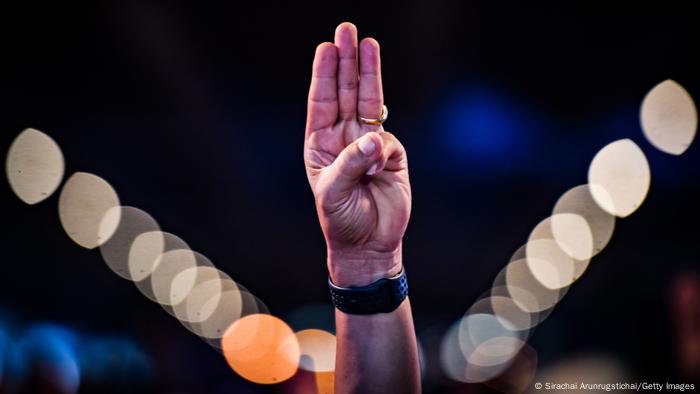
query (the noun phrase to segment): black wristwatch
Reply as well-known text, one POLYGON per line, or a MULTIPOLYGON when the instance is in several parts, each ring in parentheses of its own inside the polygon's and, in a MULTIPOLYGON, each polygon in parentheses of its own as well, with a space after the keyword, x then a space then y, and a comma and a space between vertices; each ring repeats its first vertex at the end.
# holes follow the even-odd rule
POLYGON ((357 287, 347 287, 347 288, 336 286, 329 277, 328 282, 333 303, 338 310, 350 314, 365 315, 381 313, 388 313, 393 311, 401 304, 408 294, 408 286, 405 270, 402 270, 399 274, 391 278, 384 278, 365 286, 357 287))

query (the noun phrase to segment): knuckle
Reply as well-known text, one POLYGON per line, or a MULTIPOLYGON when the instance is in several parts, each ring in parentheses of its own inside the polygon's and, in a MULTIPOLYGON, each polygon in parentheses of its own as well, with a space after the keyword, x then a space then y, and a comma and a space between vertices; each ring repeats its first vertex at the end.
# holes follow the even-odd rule
POLYGON ((388 131, 385 130, 382 134, 383 136, 383 138, 390 140, 397 140, 397 138, 392 132, 388 131))
POLYGON ((384 100, 382 100, 375 96, 360 95, 359 100, 361 102, 365 104, 374 105, 376 105, 380 110, 379 112, 381 112, 381 106, 383 101, 384 100))
POLYGON ((395 144, 402 148, 402 144, 394 134, 388 131, 384 131, 381 135, 384 140, 388 143, 395 144))
POLYGON ((343 81, 338 83, 338 89, 341 90, 356 90, 358 85, 357 81, 343 81))
POLYGON ((313 104, 326 104, 338 102, 335 96, 330 96, 322 97, 324 96, 320 96, 318 97, 311 97, 309 98, 309 102, 313 104))
POLYGON ((362 130, 368 132, 375 132, 381 134, 379 135, 383 134, 383 128, 381 124, 365 124, 363 123, 360 125, 362 130))

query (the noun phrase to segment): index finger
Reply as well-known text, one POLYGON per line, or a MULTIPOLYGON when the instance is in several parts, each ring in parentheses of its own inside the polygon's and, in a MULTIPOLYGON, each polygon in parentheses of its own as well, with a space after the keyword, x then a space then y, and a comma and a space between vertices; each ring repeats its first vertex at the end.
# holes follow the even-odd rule
POLYGON ((335 45, 329 42, 324 42, 317 47, 313 63, 312 76, 308 99, 307 120, 306 134, 307 138, 313 131, 332 126, 336 122, 338 114, 337 79, 338 57, 337 49, 335 45))

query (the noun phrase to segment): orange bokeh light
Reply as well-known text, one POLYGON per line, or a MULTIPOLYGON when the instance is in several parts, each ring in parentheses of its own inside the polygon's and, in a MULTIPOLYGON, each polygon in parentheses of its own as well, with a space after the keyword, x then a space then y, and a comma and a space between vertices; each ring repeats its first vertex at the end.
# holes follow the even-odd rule
POLYGON ((234 371, 247 380, 261 384, 275 384, 291 378, 297 371, 299 365, 300 353, 299 343, 292 329, 282 320, 273 316, 265 314, 252 314, 239 319, 231 325, 222 338, 222 350, 229 365, 234 371))

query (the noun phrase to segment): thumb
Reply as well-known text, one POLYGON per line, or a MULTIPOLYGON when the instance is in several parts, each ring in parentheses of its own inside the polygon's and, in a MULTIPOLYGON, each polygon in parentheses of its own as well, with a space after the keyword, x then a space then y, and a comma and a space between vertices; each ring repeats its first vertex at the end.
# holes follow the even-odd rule
POLYGON ((345 148, 338 156, 329 168, 329 175, 339 189, 350 188, 361 179, 363 175, 367 174, 371 167, 380 160, 383 147, 383 141, 380 135, 374 131, 366 134, 345 148))

